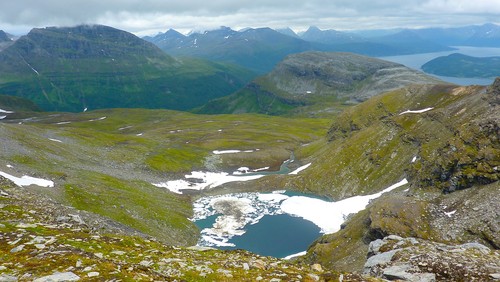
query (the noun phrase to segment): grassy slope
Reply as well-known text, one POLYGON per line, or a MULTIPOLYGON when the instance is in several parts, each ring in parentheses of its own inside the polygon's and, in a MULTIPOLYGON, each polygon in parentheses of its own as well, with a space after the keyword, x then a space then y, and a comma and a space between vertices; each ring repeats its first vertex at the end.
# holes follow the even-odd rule
POLYGON ((329 121, 316 119, 290 119, 253 115, 234 115, 206 116, 163 110, 116 109, 90 112, 79 114, 39 114, 38 118, 21 124, 7 123, 0 124, 2 143, 6 149, 1 152, 2 163, 13 165, 18 176, 22 172, 29 175, 52 179, 57 184, 55 189, 42 190, 61 202, 108 217, 172 244, 194 244, 198 230, 187 219, 192 213, 189 197, 174 194, 150 184, 177 178, 193 170, 219 170, 232 171, 241 166, 256 168, 270 166, 275 170, 295 150, 303 144, 312 142, 324 136, 329 121), (261 149, 254 153, 217 156, 210 151, 225 149, 261 149), (71 121, 68 125, 56 123, 71 121), (56 139, 63 142, 52 141, 48 138, 56 139))
POLYGON ((422 65, 422 70, 428 73, 445 76, 458 77, 479 77, 488 78, 495 77, 500 75, 500 57, 486 57, 482 58, 469 56, 457 53, 436 58, 422 65))

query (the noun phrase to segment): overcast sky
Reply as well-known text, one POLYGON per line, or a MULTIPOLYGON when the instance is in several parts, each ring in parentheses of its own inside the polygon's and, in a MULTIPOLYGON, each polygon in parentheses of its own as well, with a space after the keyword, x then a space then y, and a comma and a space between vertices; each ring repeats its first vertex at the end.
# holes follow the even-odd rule
POLYGON ((298 0, 126 0, 1 0, 10 2, 0 7, 0 29, 18 35, 26 33, 33 27, 60 26, 73 26, 79 24, 104 24, 128 31, 140 36, 151 35, 173 28, 184 33, 194 30, 212 29, 221 26, 228 26, 234 29, 249 27, 270 27, 275 28, 290 27, 296 31, 306 30, 308 26, 315 25, 322 29, 335 29, 340 30, 406 27, 414 28, 435 26, 444 27, 488 23, 500 23, 500 0, 298 0))

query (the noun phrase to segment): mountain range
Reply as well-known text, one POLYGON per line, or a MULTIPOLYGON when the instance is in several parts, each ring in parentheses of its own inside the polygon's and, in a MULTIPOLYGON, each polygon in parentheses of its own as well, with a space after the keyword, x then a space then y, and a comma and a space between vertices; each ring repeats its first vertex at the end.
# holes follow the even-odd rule
POLYGON ((34 29, 27 35, 20 38, 0 53, 0 93, 28 98, 46 110, 73 111, 81 111, 86 108, 91 109, 115 107, 133 107, 187 109, 198 106, 211 99, 230 94, 244 85, 254 76, 252 72, 237 66, 190 58, 179 59, 169 56, 155 46, 127 32, 104 26, 94 25, 63 28, 57 27, 34 29))

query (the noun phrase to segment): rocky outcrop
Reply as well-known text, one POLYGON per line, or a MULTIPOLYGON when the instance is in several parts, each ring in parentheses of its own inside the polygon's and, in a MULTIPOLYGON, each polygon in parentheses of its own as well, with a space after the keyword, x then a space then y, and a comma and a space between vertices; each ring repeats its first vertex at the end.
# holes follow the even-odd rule
POLYGON ((479 243, 468 243, 460 245, 452 245, 442 244, 410 237, 406 238, 391 235, 381 239, 377 239, 369 244, 368 258, 364 266, 364 273, 392 281, 394 280, 411 281, 494 281, 500 274, 500 251, 491 249, 479 243))

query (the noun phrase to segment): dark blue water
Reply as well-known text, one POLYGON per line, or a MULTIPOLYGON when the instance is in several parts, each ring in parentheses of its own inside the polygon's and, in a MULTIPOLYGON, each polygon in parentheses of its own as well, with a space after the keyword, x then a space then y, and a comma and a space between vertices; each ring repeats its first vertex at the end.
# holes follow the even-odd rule
POLYGON ((306 250, 311 243, 320 236, 320 229, 314 224, 301 218, 289 216, 291 215, 282 214, 282 215, 265 216, 256 224, 248 226, 245 234, 241 236, 235 236, 229 242, 233 243, 237 246, 230 249, 238 248, 247 250, 260 255, 277 257, 281 258, 289 255, 298 253, 306 250))
MULTIPOLYGON (((281 258, 307 250, 311 243, 321 235, 320 228, 311 222, 303 219, 286 214, 280 214, 278 215, 267 215, 260 219, 258 223, 245 226, 244 230, 247 231, 243 235, 232 237, 227 243, 233 243, 236 247, 219 247, 217 248, 225 250, 238 249, 244 249, 263 256, 271 256, 281 258)), ((194 222, 201 230, 205 228, 211 228, 219 214, 216 214, 194 222)), ((313 195, 287 191, 284 195, 291 196, 306 196, 326 200, 325 198, 313 195)))
MULTIPOLYGON (((457 50, 440 52, 407 55, 383 57, 381 59, 394 62, 399 63, 411 68, 422 71, 420 66, 433 59, 442 56, 446 56, 453 53, 461 53, 469 56, 480 57, 500 56, 500 48, 485 47, 456 46, 457 50)), ((468 78, 446 77, 433 75, 442 80, 460 85, 489 85, 493 82, 494 78, 468 78)))

